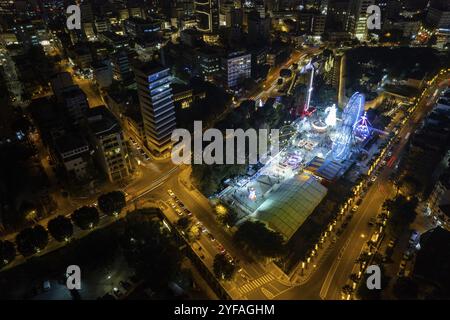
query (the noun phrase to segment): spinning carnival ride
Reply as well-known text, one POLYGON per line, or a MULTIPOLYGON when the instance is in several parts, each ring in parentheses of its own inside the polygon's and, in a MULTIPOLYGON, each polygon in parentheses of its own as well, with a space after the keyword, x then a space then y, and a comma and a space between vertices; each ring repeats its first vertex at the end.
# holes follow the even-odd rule
POLYGON ((351 97, 342 114, 342 121, 337 125, 336 130, 336 136, 333 142, 332 152, 332 156, 334 160, 342 161, 347 159, 350 155, 352 144, 353 144, 354 132, 360 118, 361 113, 364 109, 365 102, 365 98, 363 94, 357 92, 351 97))

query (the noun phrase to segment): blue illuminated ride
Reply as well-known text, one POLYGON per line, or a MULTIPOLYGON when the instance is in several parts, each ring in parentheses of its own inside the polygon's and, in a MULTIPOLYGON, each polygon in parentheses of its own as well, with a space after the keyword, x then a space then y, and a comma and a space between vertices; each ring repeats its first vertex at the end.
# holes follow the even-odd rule
POLYGON ((354 142, 354 131, 356 127, 361 114, 364 109, 365 101, 365 97, 363 94, 356 92, 350 99, 348 103, 343 111, 342 116, 342 120, 337 126, 336 130, 337 134, 333 142, 332 151, 332 156, 334 160, 342 161, 348 159, 350 155, 353 142, 354 142))
POLYGON ((368 120, 367 114, 365 111, 364 113, 361 117, 361 118, 356 125, 354 129, 355 136, 359 139, 363 141, 367 139, 370 135, 371 131, 371 125, 369 121, 368 120))

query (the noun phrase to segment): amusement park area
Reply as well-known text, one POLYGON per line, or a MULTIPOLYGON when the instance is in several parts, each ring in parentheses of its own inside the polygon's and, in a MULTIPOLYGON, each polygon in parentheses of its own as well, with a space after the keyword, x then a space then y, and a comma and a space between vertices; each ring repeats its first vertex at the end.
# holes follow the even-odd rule
POLYGON ((355 183, 360 175, 367 173, 369 153, 375 153, 378 146, 370 144, 372 136, 385 134, 385 132, 372 128, 365 110, 365 95, 356 92, 349 100, 345 107, 341 110, 335 104, 322 109, 309 107, 312 85, 312 80, 307 94, 305 106, 297 118, 280 129, 280 139, 281 145, 279 153, 273 156, 263 165, 252 170, 245 177, 240 177, 228 185, 219 195, 220 200, 233 207, 238 214, 239 223, 250 218, 264 222, 270 228, 278 232, 288 241, 326 196, 330 185, 336 183, 344 175, 355 183))

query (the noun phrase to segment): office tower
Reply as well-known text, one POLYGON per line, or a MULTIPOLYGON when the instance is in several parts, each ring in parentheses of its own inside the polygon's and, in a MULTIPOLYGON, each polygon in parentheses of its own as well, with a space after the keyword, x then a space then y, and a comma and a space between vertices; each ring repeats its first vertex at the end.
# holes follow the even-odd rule
POLYGON ((431 3, 426 17, 426 21, 433 27, 437 29, 450 29, 450 2, 445 0, 434 0, 436 1, 431 1, 431 3))
MULTIPOLYGON (((352 4, 350 0, 329 0, 327 10, 327 28, 331 31, 347 31, 351 30, 354 25, 354 22, 352 18, 351 11, 351 4, 352 4)), ((360 1, 356 0, 354 1, 360 1)))
POLYGON ((131 163, 122 129, 118 121, 108 109, 104 106, 100 106, 88 110, 87 115, 87 123, 90 141, 94 151, 96 160, 110 181, 115 182, 122 180, 130 175, 131 171, 131 163))
POLYGON ((356 3, 354 14, 356 24, 355 22, 354 36, 359 40, 366 40, 367 38, 368 33, 367 20, 368 17, 367 10, 369 6, 374 5, 374 0, 357 0, 356 3))
POLYGON ((124 81, 128 79, 132 74, 132 70, 130 62, 126 50, 120 50, 112 56, 111 60, 113 71, 113 78, 118 81, 124 81))
POLYGON ((218 0, 195 0, 194 3, 195 13, 197 17, 197 27, 200 31, 207 32, 217 32, 219 25, 219 9, 218 0))
POLYGON ((81 22, 84 23, 93 23, 94 21, 94 16, 92 8, 92 6, 89 0, 84 0, 80 5, 81 18, 81 22))
POLYGON ((159 156, 166 154, 172 148, 171 135, 176 126, 175 112, 171 87, 171 78, 170 69, 162 67, 162 66, 153 62, 151 63, 142 63, 138 64, 134 67, 135 77, 138 89, 138 93, 141 111, 143 119, 145 136, 146 143, 149 149, 154 155, 159 156))
POLYGON ((256 11, 252 11, 248 16, 247 24, 248 28, 248 35, 249 43, 254 44, 261 43, 265 43, 269 40, 270 36, 270 26, 271 22, 269 17, 264 18, 260 17, 259 13, 256 11))
POLYGON ((13 15, 14 13, 14 1, 10 0, 0 0, 0 16, 5 15, 13 15))
POLYGON ((227 57, 222 58, 221 69, 223 79, 224 83, 227 88, 233 88, 242 83, 246 79, 251 77, 251 54, 244 51, 231 52, 227 57))

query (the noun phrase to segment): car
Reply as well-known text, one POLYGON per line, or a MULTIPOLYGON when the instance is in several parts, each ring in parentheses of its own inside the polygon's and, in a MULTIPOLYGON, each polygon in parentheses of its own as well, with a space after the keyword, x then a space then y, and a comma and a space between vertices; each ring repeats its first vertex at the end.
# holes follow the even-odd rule
POLYGON ((388 244, 388 248, 393 248, 395 245, 395 241, 391 239, 388 244))
POLYGON ((383 160, 381 163, 382 166, 385 166, 387 162, 385 161, 387 160, 383 160))
POLYGON ((402 270, 403 268, 403 271, 406 267, 406 260, 402 260, 400 264, 400 269, 402 270))
POLYGON ((420 235, 418 231, 414 230, 413 231, 409 240, 409 243, 412 245, 416 244, 419 239, 419 235, 420 235))
POLYGON ((377 176, 375 175, 371 177, 371 182, 375 182, 377 180, 377 176))
POLYGON ((220 244, 218 244, 217 249, 218 249, 220 253, 224 254, 226 251, 224 247, 220 244))
POLYGON ((192 212, 186 208, 184 208, 184 213, 189 216, 193 215, 192 214, 192 212))
POLYGON ((45 280, 47 281, 43 281, 42 286, 42 290, 45 292, 49 291, 51 289, 51 285, 49 280, 45 280))
POLYGON ((167 190, 168 194, 172 197, 176 197, 175 196, 174 192, 170 189, 167 190))
POLYGON ((176 209, 177 208, 175 203, 173 201, 169 201, 169 203, 172 208, 172 209, 176 209))
POLYGON ((371 218, 368 223, 369 226, 374 226, 376 222, 376 219, 375 218, 371 218))
POLYGON ((184 215, 183 214, 183 213, 180 208, 175 208, 175 212, 180 216, 184 215))
POLYGON ((408 260, 410 260, 413 254, 414 253, 410 250, 408 250, 404 253, 403 258, 403 259, 407 261, 408 260))
POLYGON ((353 206, 351 210, 352 212, 356 212, 358 208, 358 205, 354 205, 356 206, 353 206))
POLYGON ((213 243, 215 240, 214 236, 210 233, 208 233, 207 236, 213 243))
POLYGON ((150 160, 150 157, 147 155, 145 155, 144 158, 147 162, 148 161, 150 160))
POLYGON ((389 157, 393 156, 392 155, 392 151, 389 151, 387 155, 389 157))

